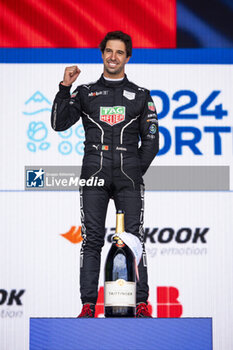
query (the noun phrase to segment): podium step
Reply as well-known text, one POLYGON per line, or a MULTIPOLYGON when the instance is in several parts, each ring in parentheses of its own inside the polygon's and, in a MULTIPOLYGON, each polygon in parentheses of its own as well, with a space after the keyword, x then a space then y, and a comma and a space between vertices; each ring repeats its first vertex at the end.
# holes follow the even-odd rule
POLYGON ((106 319, 102 318, 88 319, 60 318, 30 318, 30 350, 132 350, 212 350, 212 318, 169 318, 163 319, 159 318, 149 319, 118 319, 110 318, 106 319))

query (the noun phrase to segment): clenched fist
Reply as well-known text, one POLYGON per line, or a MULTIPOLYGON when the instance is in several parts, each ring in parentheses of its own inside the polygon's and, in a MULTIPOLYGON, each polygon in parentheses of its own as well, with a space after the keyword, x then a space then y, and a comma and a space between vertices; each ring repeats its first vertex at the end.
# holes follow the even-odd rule
POLYGON ((72 83, 76 80, 79 75, 81 71, 78 67, 79 66, 69 66, 71 67, 66 67, 65 70, 62 85, 68 86, 72 85, 72 83))

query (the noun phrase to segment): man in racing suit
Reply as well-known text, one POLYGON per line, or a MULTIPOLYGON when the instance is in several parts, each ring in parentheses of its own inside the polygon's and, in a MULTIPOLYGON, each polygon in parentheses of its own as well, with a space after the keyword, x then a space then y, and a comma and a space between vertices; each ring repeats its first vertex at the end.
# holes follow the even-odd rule
POLYGON ((132 44, 130 36, 118 31, 108 33, 100 45, 104 66, 104 71, 100 79, 94 83, 78 86, 70 96, 70 89, 72 84, 81 72, 77 66, 67 67, 53 104, 51 120, 52 128, 57 131, 64 131, 70 127, 82 118, 86 138, 81 178, 86 180, 97 177, 104 180, 104 186, 80 187, 80 204, 83 240, 80 255, 80 289, 83 308, 79 317, 94 317, 95 305, 97 300, 101 250, 104 244, 105 228, 105 220, 109 199, 113 198, 116 208, 125 211, 125 231, 136 235, 141 241, 143 248, 142 258, 138 267, 139 273, 136 296, 137 302, 137 317, 150 317, 147 307, 148 292, 146 255, 143 240, 144 189, 143 176, 159 150, 158 142, 159 138, 157 116, 154 104, 149 91, 130 82, 125 74, 125 66, 132 54, 132 44), (141 140, 141 147, 137 146, 141 140))

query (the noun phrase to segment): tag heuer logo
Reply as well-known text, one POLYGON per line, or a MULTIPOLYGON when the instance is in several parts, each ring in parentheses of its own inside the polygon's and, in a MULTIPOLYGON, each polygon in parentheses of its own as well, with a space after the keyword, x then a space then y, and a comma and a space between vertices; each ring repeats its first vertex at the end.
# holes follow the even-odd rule
POLYGON ((123 106, 116 106, 112 107, 100 107, 100 120, 112 126, 121 122, 125 120, 125 107, 123 106))

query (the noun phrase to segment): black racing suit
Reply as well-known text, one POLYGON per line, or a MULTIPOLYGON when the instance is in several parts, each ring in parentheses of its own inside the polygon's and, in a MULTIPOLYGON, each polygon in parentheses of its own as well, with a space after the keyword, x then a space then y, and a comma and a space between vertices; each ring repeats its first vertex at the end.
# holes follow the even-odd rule
POLYGON ((82 303, 96 303, 98 292, 98 284, 100 265, 100 253, 104 244, 105 228, 105 221, 108 203, 110 198, 114 199, 116 208, 125 211, 125 231, 137 235, 142 242, 143 254, 139 266, 139 281, 137 285, 137 302, 146 302, 148 297, 147 269, 146 256, 143 240, 144 186, 142 178, 158 151, 159 147, 158 121, 153 101, 148 90, 139 87, 128 80, 125 74, 123 81, 108 81, 102 75, 97 82, 80 86, 70 95, 70 88, 59 84, 59 91, 56 96, 53 104, 51 122, 53 130, 62 131, 68 129, 82 117, 85 134, 85 146, 81 178, 88 180, 92 177, 104 180, 104 186, 80 187, 80 203, 83 241, 80 254, 80 288, 82 303), (137 148, 140 140, 141 146, 137 148))

